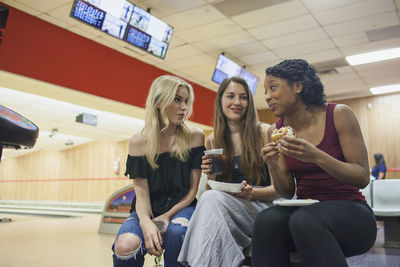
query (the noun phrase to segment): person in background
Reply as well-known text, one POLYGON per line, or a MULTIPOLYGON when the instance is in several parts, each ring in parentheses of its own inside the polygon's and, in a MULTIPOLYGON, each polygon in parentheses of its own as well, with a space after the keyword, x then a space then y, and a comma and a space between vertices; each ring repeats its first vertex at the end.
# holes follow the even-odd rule
POLYGON ((269 108, 274 115, 281 118, 269 128, 268 136, 269 142, 263 147, 261 153, 268 166, 276 191, 285 198, 292 198, 296 192, 298 201, 291 201, 305 206, 289 206, 277 205, 261 212, 255 220, 252 244, 252 267, 266 266, 282 267, 290 266, 289 253, 293 248, 297 251, 303 266, 313 267, 328 266, 347 266, 346 257, 364 253, 370 249, 375 241, 377 231, 374 214, 366 202, 359 189, 367 186, 370 180, 367 153, 362 134, 356 117, 348 106, 330 103, 326 103, 323 86, 313 66, 301 59, 290 59, 266 69, 265 88, 265 99, 269 108), (271 141, 271 132, 284 126, 291 126, 296 133, 296 137, 285 136, 278 141, 280 149, 276 143, 271 141), (307 205, 307 198, 320 201, 311 205, 307 205))
POLYGON ((227 78, 220 84, 215 101, 214 130, 206 139, 206 149, 224 148, 224 170, 222 175, 210 175, 211 171, 210 159, 204 155, 202 163, 203 172, 208 175, 208 179, 233 183, 242 183, 243 187, 241 192, 233 194, 214 190, 208 190, 202 194, 189 225, 188 230, 178 260, 186 265, 194 267, 240 267, 244 259, 243 250, 249 248, 251 242, 253 223, 258 213, 270 206, 269 202, 278 197, 270 180, 267 167, 263 161, 259 150, 264 146, 269 125, 258 122, 257 115, 254 104, 252 94, 245 80, 239 77, 227 78))
POLYGON ((167 75, 159 77, 153 81, 147 98, 146 109, 145 125, 142 131, 134 135, 130 141, 126 173, 132 179, 136 196, 132 203, 131 215, 125 220, 116 236, 113 248, 114 266, 143 266, 145 254, 160 256, 165 248, 164 259, 165 267, 182 266, 177 259, 184 236, 196 202, 195 198, 201 173, 201 159, 204 149, 204 132, 197 128, 187 126, 185 121, 191 114, 194 97, 191 85, 177 77, 167 75), (167 226, 159 231, 155 223, 167 226))
POLYGON ((386 175, 386 166, 384 158, 382 154, 380 153, 375 153, 374 156, 375 164, 371 170, 371 175, 376 178, 375 179, 379 180, 381 179, 385 179, 386 175))

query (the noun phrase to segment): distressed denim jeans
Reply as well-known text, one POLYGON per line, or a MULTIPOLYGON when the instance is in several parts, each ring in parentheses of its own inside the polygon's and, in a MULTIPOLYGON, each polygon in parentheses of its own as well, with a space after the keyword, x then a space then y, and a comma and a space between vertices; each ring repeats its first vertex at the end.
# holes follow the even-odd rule
MULTIPOLYGON (((171 219, 163 236, 164 260, 164 267, 181 267, 184 266, 177 262, 177 260, 186 232, 189 221, 194 211, 195 207, 190 206, 183 209, 174 215, 171 219)), ((120 235, 126 233, 132 233, 136 235, 141 239, 141 247, 132 253, 132 255, 124 256, 116 255, 114 247, 116 241, 114 241, 113 249, 114 253, 113 257, 114 267, 142 267, 144 263, 144 257, 147 252, 145 246, 142 231, 139 222, 139 218, 134 210, 126 220, 125 220, 116 236, 115 240, 117 240, 120 235)))

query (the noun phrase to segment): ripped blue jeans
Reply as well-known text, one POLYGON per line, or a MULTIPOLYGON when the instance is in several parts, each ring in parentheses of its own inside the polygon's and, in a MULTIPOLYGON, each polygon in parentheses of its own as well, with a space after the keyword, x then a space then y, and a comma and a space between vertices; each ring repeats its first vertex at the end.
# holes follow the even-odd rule
MULTIPOLYGON (((114 267, 142 267, 144 263, 144 257, 147 252, 145 246, 142 231, 139 222, 139 218, 134 210, 126 220, 125 220, 116 236, 112 249, 114 250, 113 258, 114 267), (141 247, 135 251, 129 256, 120 256, 115 254, 115 249, 114 249, 115 243, 119 236, 125 233, 132 233, 138 236, 141 241, 141 247)), ((194 211, 195 207, 189 206, 176 213, 171 219, 163 236, 164 260, 164 267, 180 267, 184 266, 177 262, 177 260, 186 232, 188 224, 183 225, 179 222, 179 218, 184 218, 189 221, 194 211), (175 224, 174 221, 175 219, 178 219, 175 224)))

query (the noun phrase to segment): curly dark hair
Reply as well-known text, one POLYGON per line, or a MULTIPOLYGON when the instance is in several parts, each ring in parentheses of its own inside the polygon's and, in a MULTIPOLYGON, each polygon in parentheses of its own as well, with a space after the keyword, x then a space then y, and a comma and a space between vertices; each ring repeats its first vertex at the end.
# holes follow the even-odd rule
POLYGON ((319 77, 316 72, 315 68, 306 61, 302 59, 289 59, 283 61, 276 65, 266 69, 266 75, 270 75, 281 78, 286 79, 290 86, 297 82, 301 82, 303 86, 303 89, 300 94, 302 100, 307 107, 312 106, 320 106, 326 103, 326 97, 324 91, 324 87, 319 77))

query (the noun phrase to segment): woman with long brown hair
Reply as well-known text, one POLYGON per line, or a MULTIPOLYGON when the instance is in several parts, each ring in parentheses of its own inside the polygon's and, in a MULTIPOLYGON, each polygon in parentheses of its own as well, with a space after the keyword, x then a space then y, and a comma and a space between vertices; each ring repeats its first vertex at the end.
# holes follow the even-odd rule
POLYGON ((278 197, 270 181, 267 167, 261 157, 260 152, 266 141, 268 125, 259 123, 256 112, 251 92, 245 80, 239 77, 232 77, 224 80, 219 87, 215 103, 214 131, 206 140, 206 149, 223 148, 225 157, 223 174, 215 176, 210 174, 212 170, 209 157, 203 157, 202 166, 203 172, 207 174, 208 179, 233 183, 242 183, 243 187, 241 192, 233 194, 214 190, 208 190, 202 194, 192 218, 179 256, 178 261, 193 267, 204 267, 211 266, 230 267, 241 266, 244 259, 243 251, 250 247, 251 241, 253 224, 257 214, 270 206, 269 202, 278 197))

